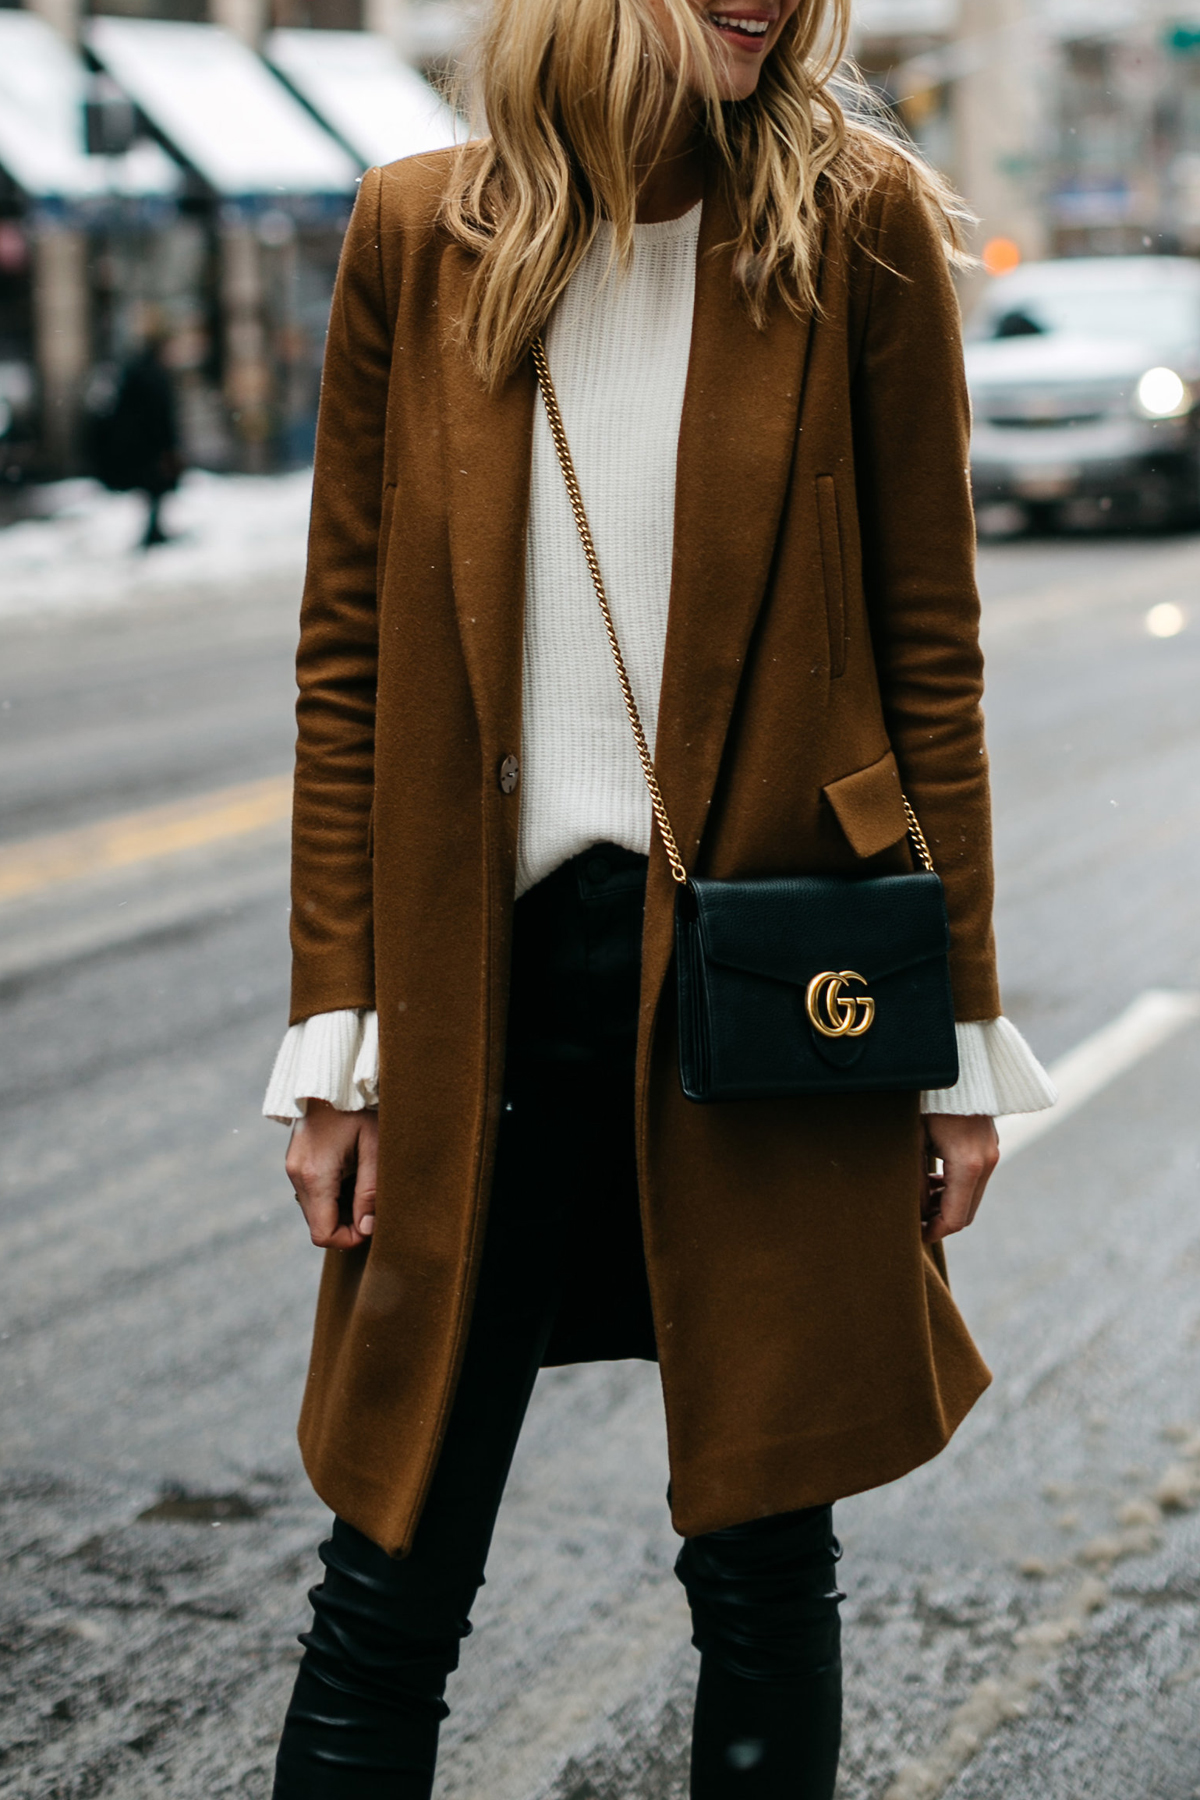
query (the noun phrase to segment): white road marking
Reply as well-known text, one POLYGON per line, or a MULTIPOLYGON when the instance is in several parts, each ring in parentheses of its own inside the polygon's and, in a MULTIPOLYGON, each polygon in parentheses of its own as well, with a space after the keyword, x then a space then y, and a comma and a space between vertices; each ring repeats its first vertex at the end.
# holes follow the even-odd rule
POLYGON ((1009 1158, 1050 1131, 1144 1057, 1200 1017, 1200 994, 1151 988, 1139 996, 1126 1010, 1057 1061, 1049 1072, 1060 1096, 1055 1107, 1043 1112, 1000 1118, 997 1123, 1003 1157, 1009 1158))

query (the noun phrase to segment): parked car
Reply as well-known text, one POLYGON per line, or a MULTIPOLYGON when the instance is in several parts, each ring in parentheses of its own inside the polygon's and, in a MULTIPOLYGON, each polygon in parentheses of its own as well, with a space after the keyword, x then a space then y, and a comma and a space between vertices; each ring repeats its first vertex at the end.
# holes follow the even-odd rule
POLYGON ((1200 516, 1200 263, 1179 256, 1069 258, 1028 264, 992 281, 968 328, 967 371, 973 406, 972 481, 981 529, 1035 517, 1081 526, 1112 520, 1159 526, 1200 516))

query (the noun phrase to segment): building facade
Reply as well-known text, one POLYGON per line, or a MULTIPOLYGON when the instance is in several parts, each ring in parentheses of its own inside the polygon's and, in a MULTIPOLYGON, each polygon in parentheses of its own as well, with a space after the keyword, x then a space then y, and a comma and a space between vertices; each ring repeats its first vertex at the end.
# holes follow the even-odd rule
MULTIPOLYGON (((210 468, 260 470, 303 461, 311 446, 326 318, 342 231, 363 167, 452 139, 456 121, 414 69, 437 80, 452 68, 466 13, 461 0, 39 0, 16 6, 0 0, 0 482, 17 483, 86 469, 90 418, 107 403, 125 361, 153 336, 178 388, 186 461, 210 468)), ((855 0, 853 52, 874 88, 979 214, 977 247, 1001 258, 1161 250, 1200 254, 1200 8, 1157 0, 855 0)))
POLYGON ((858 0, 855 52, 872 81, 898 111, 932 160, 946 171, 980 216, 979 245, 1001 241, 1023 257, 1175 251, 1200 254, 1200 4, 1180 5, 1164 0, 858 0))
POLYGON ((152 340, 177 389, 185 463, 252 472, 297 464, 310 455, 327 315, 340 244, 359 175, 371 163, 452 141, 454 117, 408 59, 436 68, 452 56, 458 13, 435 0, 191 0, 38 0, 37 9, 0 5, 0 479, 12 484, 86 470, 92 423, 110 402, 125 364, 152 340))

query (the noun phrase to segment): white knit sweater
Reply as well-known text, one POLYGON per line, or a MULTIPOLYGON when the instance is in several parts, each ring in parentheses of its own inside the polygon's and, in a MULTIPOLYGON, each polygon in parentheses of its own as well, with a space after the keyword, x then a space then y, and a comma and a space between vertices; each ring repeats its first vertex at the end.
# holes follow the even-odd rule
MULTIPOLYGON (((557 308, 545 335, 549 358, 621 645, 651 749, 655 739, 670 590, 677 448, 690 343, 700 207, 677 220, 637 226, 633 266, 624 273, 612 266, 610 231, 602 228, 557 308)), ((611 842, 644 854, 650 849, 652 815, 610 654, 541 404, 535 418, 527 544, 517 894, 521 894, 592 843, 611 842)), ((308 1098, 323 1099, 346 1111, 378 1104, 377 1015, 349 1010, 317 1015, 285 1034, 264 1103, 264 1113, 285 1122, 303 1114, 308 1098)), ((923 1097, 925 1111, 993 1114, 1038 1110, 1054 1102, 1049 1080, 1013 1025, 1001 1019, 958 1026, 961 1076, 956 1088, 923 1097)))
MULTIPOLYGON (((546 330, 547 353, 624 657, 651 751, 655 741, 670 592, 677 451, 689 352, 700 207, 678 220, 639 226, 633 264, 626 275, 610 267, 611 233, 604 228, 580 265, 546 330)), ((518 895, 593 843, 611 842, 646 855, 650 848, 652 813, 601 618, 543 407, 538 403, 534 427, 526 563, 521 800, 517 884, 518 895)))

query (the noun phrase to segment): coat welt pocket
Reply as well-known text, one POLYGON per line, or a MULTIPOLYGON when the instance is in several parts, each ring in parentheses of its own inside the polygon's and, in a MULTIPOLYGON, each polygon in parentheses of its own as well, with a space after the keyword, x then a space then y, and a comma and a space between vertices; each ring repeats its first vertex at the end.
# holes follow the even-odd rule
POLYGON ((827 784, 822 791, 829 802, 850 845, 859 857, 866 858, 879 853, 904 837, 907 829, 900 776, 894 753, 890 749, 872 765, 827 784))
POLYGON ((842 677, 846 664, 846 627, 843 562, 835 479, 829 475, 818 475, 815 482, 821 559, 830 657, 830 673, 833 678, 842 677))

